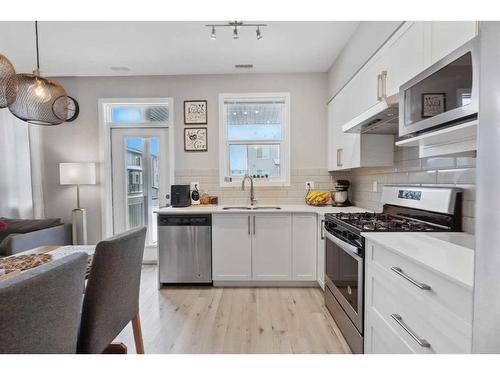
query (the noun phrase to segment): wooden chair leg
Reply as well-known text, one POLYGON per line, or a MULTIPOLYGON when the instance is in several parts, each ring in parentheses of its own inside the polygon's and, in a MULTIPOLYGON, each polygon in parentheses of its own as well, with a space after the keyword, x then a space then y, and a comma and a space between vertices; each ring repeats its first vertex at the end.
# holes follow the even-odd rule
POLYGON ((132 324, 135 343, 136 349, 137 354, 144 354, 144 347, 142 333, 141 327, 140 318, 139 314, 136 314, 132 320, 132 324))

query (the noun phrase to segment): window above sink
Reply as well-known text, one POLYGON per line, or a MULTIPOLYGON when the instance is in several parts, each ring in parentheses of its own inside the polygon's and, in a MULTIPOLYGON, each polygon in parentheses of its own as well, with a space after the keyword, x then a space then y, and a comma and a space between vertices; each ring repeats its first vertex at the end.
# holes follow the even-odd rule
POLYGON ((257 186, 290 186, 290 97, 289 93, 254 93, 250 94, 220 94, 219 98, 220 114, 220 156, 220 186, 235 186, 241 184, 242 178, 247 174, 254 177, 254 181, 257 186))

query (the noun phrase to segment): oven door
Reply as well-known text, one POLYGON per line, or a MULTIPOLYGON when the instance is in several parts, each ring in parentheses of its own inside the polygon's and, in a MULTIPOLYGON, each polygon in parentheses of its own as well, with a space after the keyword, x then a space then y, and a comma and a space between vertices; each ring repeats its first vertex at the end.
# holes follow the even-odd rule
POLYGON ((364 295, 363 291, 364 287, 364 262, 362 257, 358 255, 358 248, 325 231, 326 240, 325 243, 325 251, 326 275, 325 279, 326 285, 349 317, 360 333, 363 333, 363 301, 364 295))

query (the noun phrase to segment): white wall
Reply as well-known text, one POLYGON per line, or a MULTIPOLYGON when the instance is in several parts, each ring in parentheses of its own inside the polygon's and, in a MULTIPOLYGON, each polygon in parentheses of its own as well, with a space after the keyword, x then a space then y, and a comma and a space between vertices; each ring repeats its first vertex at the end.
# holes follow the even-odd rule
POLYGON ((401 21, 365 21, 360 23, 358 27, 340 54, 330 68, 328 75, 328 98, 332 98, 353 76, 392 34, 402 23, 401 21))
MULTIPOLYGON (((62 217, 66 222, 70 220, 71 209, 75 207, 75 192, 73 188, 59 185, 58 163, 62 162, 81 161, 95 161, 99 160, 98 123, 98 98, 174 97, 176 137, 176 170, 218 170, 218 93, 253 92, 291 92, 291 169, 326 169, 326 123, 327 77, 326 73, 310 73, 306 74, 284 74, 260 75, 255 74, 231 75, 158 76, 152 77, 101 77, 63 78, 59 79, 71 96, 77 98, 81 107, 80 117, 74 122, 55 127, 42 129, 42 147, 44 154, 43 186, 45 202, 46 217, 62 217), (183 149, 183 101, 190 99, 208 99, 208 153, 186 153, 183 149)), ((96 243, 101 237, 101 205, 98 186, 83 186, 81 194, 81 204, 88 210, 89 224, 89 243, 96 243)))

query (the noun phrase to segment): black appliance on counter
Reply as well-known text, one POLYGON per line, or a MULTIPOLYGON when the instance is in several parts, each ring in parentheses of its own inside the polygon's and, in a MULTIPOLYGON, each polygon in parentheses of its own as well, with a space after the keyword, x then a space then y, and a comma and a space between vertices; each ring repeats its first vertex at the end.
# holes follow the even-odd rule
POLYGON ((171 185, 171 207, 187 207, 191 205, 191 198, 190 185, 171 185))
POLYGON ((325 304, 342 332, 353 353, 363 353, 364 313, 364 264, 365 242, 362 232, 428 232, 461 231, 461 189, 406 186, 384 186, 382 195, 383 213, 338 213, 325 215, 325 304))

